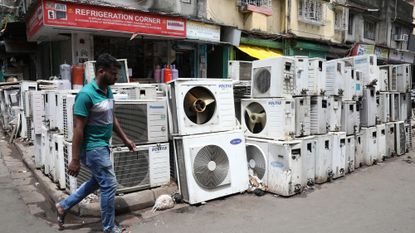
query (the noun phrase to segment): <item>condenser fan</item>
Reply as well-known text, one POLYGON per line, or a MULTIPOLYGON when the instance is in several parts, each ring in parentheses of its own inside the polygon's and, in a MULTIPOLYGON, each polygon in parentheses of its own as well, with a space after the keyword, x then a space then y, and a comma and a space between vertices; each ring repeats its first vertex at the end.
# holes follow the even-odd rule
POLYGON ((148 155, 148 151, 138 151, 134 152, 126 151, 128 152, 114 153, 114 166, 115 174, 117 178, 118 185, 118 189, 131 188, 129 187, 149 186, 149 177, 148 170, 149 166, 148 155))
POLYGON ((245 123, 250 132, 254 133, 255 134, 259 133, 265 128, 266 122, 266 113, 264 108, 259 103, 253 102, 248 105, 245 109, 245 123))
POLYGON ((265 93, 270 89, 271 81, 271 74, 268 68, 259 68, 254 70, 256 82, 255 81, 255 86, 257 90, 261 93, 265 93))
POLYGON ((248 167, 253 170, 255 176, 256 175, 259 179, 263 179, 265 174, 266 168, 266 162, 263 154, 256 146, 250 145, 246 145, 248 167))
POLYGON ((201 87, 194 87, 187 92, 184 99, 184 110, 186 115, 193 123, 200 124, 204 124, 210 120, 214 114, 216 109, 216 100, 214 96, 207 88, 201 87))
POLYGON ((202 187, 208 189, 213 189, 223 183, 227 176, 229 168, 229 161, 227 155, 225 151, 219 147, 214 145, 209 145, 202 148, 197 154, 194 159, 193 169, 194 176, 197 183, 202 187))

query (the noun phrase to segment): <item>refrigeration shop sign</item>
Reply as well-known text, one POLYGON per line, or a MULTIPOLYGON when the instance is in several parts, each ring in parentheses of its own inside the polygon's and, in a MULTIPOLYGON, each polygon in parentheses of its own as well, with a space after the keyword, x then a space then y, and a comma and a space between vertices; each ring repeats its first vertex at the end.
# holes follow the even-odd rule
MULTIPOLYGON (((129 33, 134 33, 165 36, 186 38, 186 23, 184 19, 141 12, 98 6, 80 4, 47 0, 42 0, 43 20, 43 25, 55 28, 82 29, 102 30, 129 33)), ((35 28, 33 30, 29 25, 28 32, 28 37, 33 36, 35 28)), ((35 12, 29 22, 36 18, 36 12, 35 12)))

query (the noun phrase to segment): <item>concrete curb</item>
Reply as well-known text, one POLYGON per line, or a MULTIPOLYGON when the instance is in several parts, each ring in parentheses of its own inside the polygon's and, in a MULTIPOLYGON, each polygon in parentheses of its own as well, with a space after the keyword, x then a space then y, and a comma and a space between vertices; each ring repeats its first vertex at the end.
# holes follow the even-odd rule
MULTIPOLYGON (((152 189, 116 196, 115 201, 116 214, 123 214, 145 209, 153 206, 158 197, 163 194, 171 194, 177 190, 177 187, 175 183, 171 183, 170 185, 152 189)), ((34 155, 32 147, 30 153, 25 152, 24 145, 15 142, 14 145, 17 150, 20 154, 23 162, 30 170, 39 184, 41 188, 47 196, 50 203, 53 204, 69 196, 63 191, 58 189, 56 184, 54 183, 39 170, 35 166, 32 156, 34 155)), ((81 203, 73 207, 70 212, 78 216, 99 217, 101 216, 101 212, 99 202, 85 203, 81 203)))

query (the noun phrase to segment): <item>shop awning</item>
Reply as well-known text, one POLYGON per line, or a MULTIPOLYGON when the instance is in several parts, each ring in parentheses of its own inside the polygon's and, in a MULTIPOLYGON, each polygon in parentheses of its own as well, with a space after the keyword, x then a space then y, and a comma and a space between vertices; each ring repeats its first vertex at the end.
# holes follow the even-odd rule
POLYGON ((271 57, 276 57, 281 56, 283 55, 282 51, 278 50, 265 48, 261 47, 244 45, 239 45, 241 46, 237 47, 238 49, 252 57, 259 59, 263 59, 271 57))

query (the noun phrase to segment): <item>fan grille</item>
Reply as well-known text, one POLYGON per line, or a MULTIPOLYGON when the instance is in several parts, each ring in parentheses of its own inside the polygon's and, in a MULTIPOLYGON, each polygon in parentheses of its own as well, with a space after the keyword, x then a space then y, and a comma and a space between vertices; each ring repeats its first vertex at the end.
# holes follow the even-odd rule
POLYGON ((194 175, 195 179, 199 186, 208 189, 213 189, 217 187, 223 183, 226 178, 228 174, 229 168, 229 161, 226 152, 221 148, 215 145, 209 145, 202 148, 197 154, 194 159, 193 170, 194 175))
POLYGON ((118 190, 122 190, 126 188, 133 188, 147 187, 150 185, 148 172, 149 172, 148 150, 140 150, 142 151, 130 152, 131 151, 126 152, 114 153, 114 169, 118 184, 118 190))
POLYGON ((207 123, 213 116, 215 112, 216 108, 216 100, 214 95, 207 88, 203 87, 194 87, 189 90, 186 94, 184 98, 184 111, 189 120, 190 120, 194 123, 199 125, 207 123))
POLYGON ((254 175, 256 175, 259 179, 263 179, 265 175, 266 169, 266 162, 263 154, 258 147, 251 145, 247 145, 246 147, 247 155, 248 167, 254 171, 254 175))
POLYGON ((269 88, 270 90, 271 80, 271 74, 269 70, 270 69, 262 68, 257 68, 259 69, 255 69, 254 74, 255 72, 255 87, 261 94, 268 92, 269 88))
POLYGON ((244 117, 246 126, 251 133, 257 134, 261 132, 265 129, 267 119, 266 114, 266 112, 262 105, 256 102, 251 102, 245 109, 244 117))

